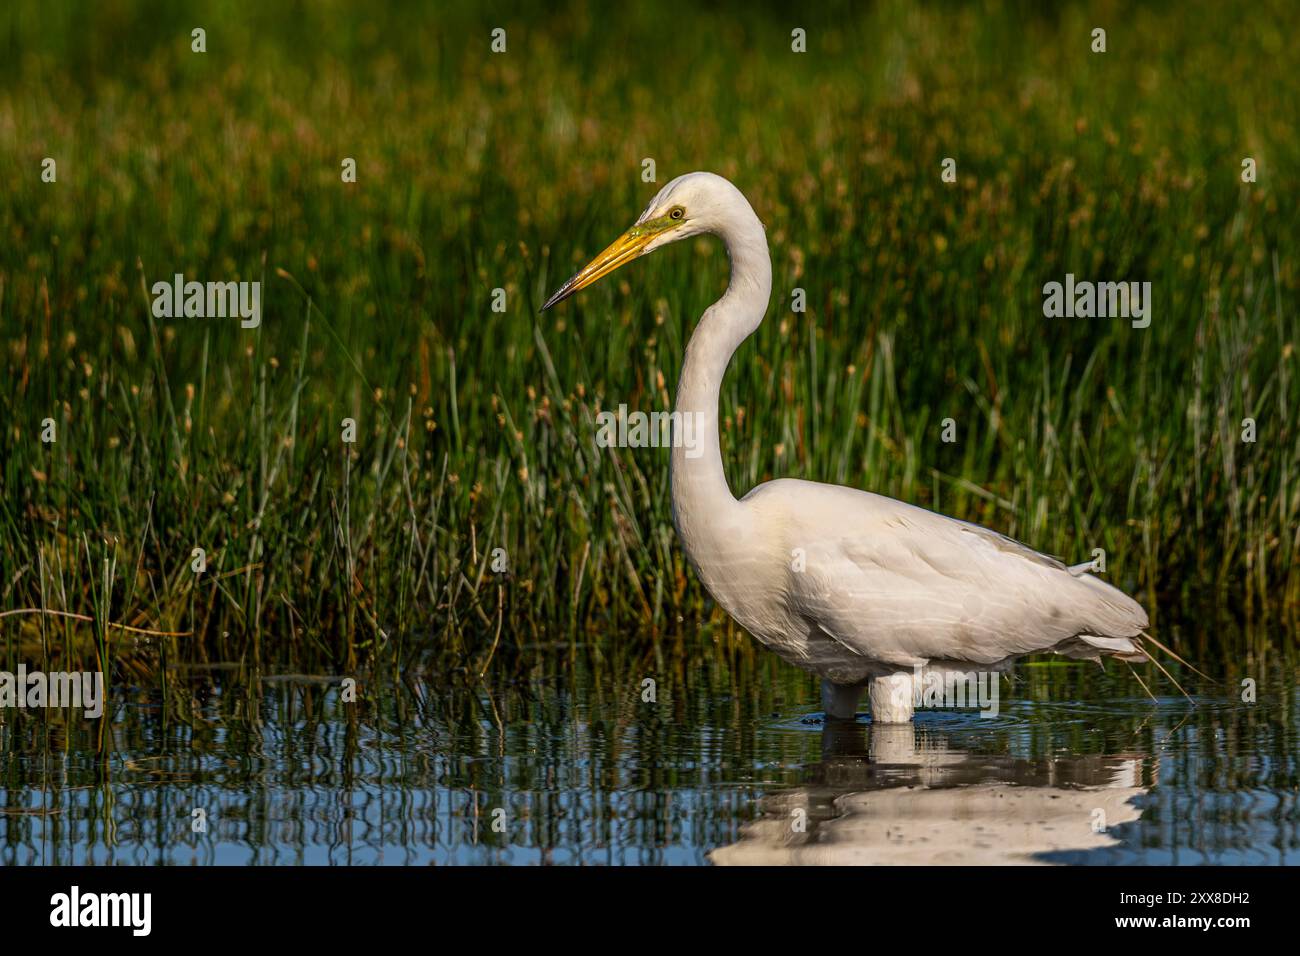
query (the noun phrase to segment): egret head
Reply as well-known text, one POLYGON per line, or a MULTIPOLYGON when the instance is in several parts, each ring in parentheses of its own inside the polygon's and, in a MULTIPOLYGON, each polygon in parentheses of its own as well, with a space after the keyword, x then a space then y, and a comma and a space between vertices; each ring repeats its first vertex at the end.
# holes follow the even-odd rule
POLYGON ((723 177, 707 172, 695 172, 680 176, 667 183, 651 201, 634 225, 557 290, 543 305, 544 310, 567 298, 636 258, 675 241, 704 233, 722 234, 727 223, 742 210, 753 217, 748 203, 736 187, 723 177))

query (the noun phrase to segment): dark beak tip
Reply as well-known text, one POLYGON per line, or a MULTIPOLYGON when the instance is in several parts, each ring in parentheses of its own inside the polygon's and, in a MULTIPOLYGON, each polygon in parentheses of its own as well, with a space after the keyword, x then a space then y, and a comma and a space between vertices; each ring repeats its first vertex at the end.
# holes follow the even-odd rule
POLYGON ((568 282, 544 302, 539 312, 544 312, 569 296, 568 282))

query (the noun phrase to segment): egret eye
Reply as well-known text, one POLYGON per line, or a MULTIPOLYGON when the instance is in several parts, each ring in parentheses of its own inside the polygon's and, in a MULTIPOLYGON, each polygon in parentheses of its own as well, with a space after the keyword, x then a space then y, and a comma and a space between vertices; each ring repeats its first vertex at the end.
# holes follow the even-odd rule
POLYGON ((669 214, 670 218, 674 220, 681 220, 684 215, 684 209, 679 206, 672 209, 669 214))

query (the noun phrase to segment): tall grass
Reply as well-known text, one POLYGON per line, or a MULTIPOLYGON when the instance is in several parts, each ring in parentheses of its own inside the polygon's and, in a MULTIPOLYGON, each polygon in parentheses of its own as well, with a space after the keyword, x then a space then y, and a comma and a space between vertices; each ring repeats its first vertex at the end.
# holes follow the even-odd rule
POLYGON ((524 644, 639 632, 664 638, 717 618, 673 539, 665 450, 598 448, 594 416, 603 407, 668 408, 691 324, 726 284, 726 255, 709 239, 659 252, 552 313, 536 313, 546 293, 632 221, 657 187, 641 182, 642 159, 654 158, 659 181, 701 167, 732 177, 767 223, 776 284, 767 322, 737 355, 723 389, 724 457, 736 493, 770 477, 799 476, 860 486, 986 524, 1075 562, 1105 548, 1110 580, 1139 594, 1159 626, 1195 611, 1281 617, 1300 596, 1296 343, 1298 94, 1287 69, 1300 51, 1290 4, 1065 7, 1049 15, 1019 4, 835 4, 791 18, 777 9, 635 2, 615 15, 576 2, 549 14, 465 5, 201 4, 192 10, 147 0, 69 7, 18 0, 0 19, 0 243, 0 610, 34 611, 0 619, 6 658, 109 660, 129 679, 166 660, 239 661, 265 668, 393 666, 433 648, 476 674, 524 644), (263 281, 263 323, 151 317, 148 288, 179 271, 190 279, 263 281), (1043 318, 1041 286, 1065 276, 1153 283, 1153 324, 1043 318), (1108 27, 1108 53, 1088 51, 1093 26, 1108 27), (809 53, 790 52, 791 27, 807 29, 809 53), (207 54, 189 52, 192 27, 207 29, 207 54), (358 183, 340 182, 342 158, 357 159, 358 183), (943 158, 958 160, 958 183, 940 182, 943 158), (507 28, 507 53, 488 50, 495 26, 507 28), (1240 182, 1244 156, 1259 162, 1258 182, 1240 182), (57 158, 58 183, 39 180, 45 156, 57 158), (343 418, 358 422, 356 444, 340 441, 343 418), (808 312, 790 311, 793 288, 806 289, 808 312), (942 419, 955 419, 959 441, 941 442, 942 419), (1245 417, 1257 420, 1258 441, 1241 442, 1245 417), (191 571, 193 548, 206 549, 207 571, 191 571), (57 443, 41 442, 43 419, 55 420, 57 443), (492 311, 493 289, 506 289, 507 311, 492 311), (492 570, 501 547, 510 573, 492 570))

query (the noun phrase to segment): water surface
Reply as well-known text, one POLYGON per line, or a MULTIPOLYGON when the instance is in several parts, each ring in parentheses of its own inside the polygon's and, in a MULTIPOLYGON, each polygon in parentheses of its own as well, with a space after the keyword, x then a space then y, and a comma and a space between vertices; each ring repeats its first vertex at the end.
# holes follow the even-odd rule
POLYGON ((1191 681, 1191 702, 1143 671, 1158 700, 1152 701, 1125 669, 1047 660, 1022 663, 991 720, 971 711, 925 711, 906 727, 822 723, 815 682, 760 651, 702 642, 620 654, 562 644, 503 660, 483 684, 433 665, 360 677, 356 704, 345 701, 338 675, 250 674, 233 665, 169 670, 166 691, 116 686, 108 721, 9 711, 0 716, 0 863, 9 864, 642 864, 853 863, 1284 864, 1300 862, 1295 665, 1274 653, 1253 656, 1259 699, 1242 701, 1239 670, 1217 683, 1191 681))

